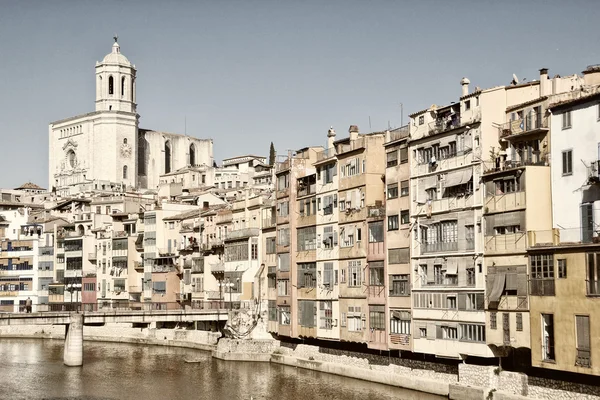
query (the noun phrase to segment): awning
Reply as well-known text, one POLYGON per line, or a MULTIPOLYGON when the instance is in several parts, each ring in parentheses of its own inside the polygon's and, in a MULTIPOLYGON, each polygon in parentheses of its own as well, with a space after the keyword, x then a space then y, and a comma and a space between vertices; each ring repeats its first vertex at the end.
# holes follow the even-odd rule
POLYGON ((457 260, 449 260, 446 265, 446 275, 456 275, 457 273, 458 265, 457 260))
POLYGON ((452 187, 457 186, 468 183, 472 178, 472 169, 470 168, 468 169, 464 169, 462 170, 449 172, 446 176, 444 184, 445 187, 452 187))
POLYGON ((138 234, 138 236, 135 242, 136 246, 142 246, 144 237, 144 234, 140 233, 142 234, 138 234))
POLYGON ((494 281, 492 289, 489 298, 489 302, 498 302, 503 292, 505 287, 506 275, 505 273, 501 273, 496 275, 494 281))
POLYGON ((517 211, 513 212, 498 214, 496 214, 494 220, 494 227, 505 226, 522 226, 524 221, 524 211, 517 211))
POLYGON ((586 188, 582 190, 582 199, 581 203, 587 203, 596 202, 594 201, 600 200, 600 186, 598 185, 591 185, 586 188))

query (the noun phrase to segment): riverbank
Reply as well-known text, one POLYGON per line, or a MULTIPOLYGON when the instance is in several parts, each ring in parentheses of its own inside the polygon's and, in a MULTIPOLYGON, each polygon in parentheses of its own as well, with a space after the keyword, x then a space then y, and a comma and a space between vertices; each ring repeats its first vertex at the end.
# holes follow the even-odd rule
MULTIPOLYGON (((531 400, 535 399, 552 400, 568 400, 573 399, 600 400, 600 387, 547 379, 530 377, 524 374, 500 370, 496 367, 465 364, 446 364, 330 349, 311 345, 285 343, 270 339, 239 340, 233 339, 219 339, 220 333, 196 330, 177 329, 137 328, 114 324, 102 326, 84 326, 84 341, 90 341, 169 346, 211 351, 214 358, 230 361, 270 362, 422 392, 459 400, 531 400)), ((65 326, 3 326, 0 330, 0 338, 32 338, 65 340, 65 326)))

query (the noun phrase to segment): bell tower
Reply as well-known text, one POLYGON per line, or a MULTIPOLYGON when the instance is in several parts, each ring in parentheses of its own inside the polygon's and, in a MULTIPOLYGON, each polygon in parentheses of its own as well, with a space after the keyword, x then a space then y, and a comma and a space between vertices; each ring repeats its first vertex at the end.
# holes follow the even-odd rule
POLYGON ((111 53, 107 54, 102 61, 96 63, 96 111, 116 111, 136 113, 136 68, 121 52, 120 46, 117 41, 118 37, 114 35, 114 42, 111 53))

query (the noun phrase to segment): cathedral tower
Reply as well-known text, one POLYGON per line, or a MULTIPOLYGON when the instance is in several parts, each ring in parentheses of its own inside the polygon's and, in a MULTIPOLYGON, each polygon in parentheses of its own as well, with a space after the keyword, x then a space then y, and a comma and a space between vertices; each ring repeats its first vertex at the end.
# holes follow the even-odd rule
POLYGON ((115 35, 111 53, 107 54, 102 61, 96 63, 96 111, 120 111, 136 113, 136 69, 123 54, 121 54, 120 48, 115 35))

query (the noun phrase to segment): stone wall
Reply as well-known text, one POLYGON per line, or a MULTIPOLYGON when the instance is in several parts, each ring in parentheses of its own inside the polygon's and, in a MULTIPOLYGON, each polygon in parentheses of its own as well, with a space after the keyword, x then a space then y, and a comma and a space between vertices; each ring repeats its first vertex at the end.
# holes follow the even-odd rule
MULTIPOLYGON (((216 346, 220 333, 196 330, 141 328, 133 328, 125 324, 107 324, 103 326, 84 326, 83 330, 84 340, 163 345, 211 350, 216 346)), ((0 330, 0 337, 14 337, 60 339, 65 339, 65 326, 57 325, 27 325, 25 326, 3 326, 0 330)))
POLYGON ((226 360, 247 361, 257 361, 266 362, 270 361, 271 354, 279 347, 279 342, 272 339, 235 339, 223 338, 219 340, 216 348, 213 352, 213 357, 226 360))
POLYGON ((566 400, 571 399, 600 400, 600 387, 535 377, 530 377, 525 374, 501 370, 497 367, 491 366, 482 366, 466 364, 459 364, 459 385, 463 386, 483 388, 486 394, 493 390, 495 399, 504 398, 525 398, 549 400, 566 400))
POLYGON ((449 383, 456 383, 458 378, 458 370, 455 365, 441 364, 395 357, 388 357, 370 354, 323 348, 316 346, 300 344, 291 344, 282 342, 280 348, 276 353, 299 358, 346 365, 365 369, 391 373, 405 376, 407 375, 433 379, 449 383))

